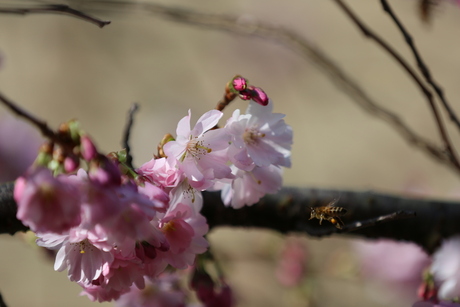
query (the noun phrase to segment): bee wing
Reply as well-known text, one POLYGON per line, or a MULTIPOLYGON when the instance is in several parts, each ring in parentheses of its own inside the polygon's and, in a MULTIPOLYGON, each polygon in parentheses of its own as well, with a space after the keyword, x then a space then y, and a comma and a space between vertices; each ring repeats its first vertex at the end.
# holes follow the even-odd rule
POLYGON ((339 202, 340 198, 341 197, 339 197, 335 199, 330 202, 325 206, 327 207, 333 207, 339 202))

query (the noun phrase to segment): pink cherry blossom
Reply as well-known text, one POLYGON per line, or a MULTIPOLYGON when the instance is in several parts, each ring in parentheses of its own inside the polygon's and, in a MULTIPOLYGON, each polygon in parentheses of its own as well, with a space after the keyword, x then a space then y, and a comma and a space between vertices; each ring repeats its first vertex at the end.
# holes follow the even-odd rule
POLYGON ((447 301, 436 302, 428 301, 420 301, 413 304, 412 307, 460 307, 460 304, 458 303, 451 302, 447 301))
POLYGON ((54 267, 56 271, 68 270, 68 276, 70 280, 86 285, 90 285, 93 280, 98 278, 102 273, 104 267, 110 265, 114 258, 111 253, 100 250, 93 245, 86 239, 79 242, 70 243, 69 236, 55 235, 49 233, 45 235, 37 234, 39 238, 36 243, 40 246, 54 249, 59 248, 56 257, 54 267))
POLYGON ((385 239, 375 241, 357 240, 352 244, 360 261, 362 275, 367 278, 373 280, 377 280, 390 289, 395 296, 399 296, 401 299, 406 298, 412 300, 416 298, 417 290, 422 281, 422 277, 423 271, 431 264, 431 259, 418 245, 408 242, 401 242, 385 239))
POLYGON ((245 115, 240 115, 239 109, 235 111, 225 127, 231 136, 231 145, 229 151, 229 159, 239 168, 245 170, 250 170, 255 166, 263 166, 274 165, 290 167, 291 163, 290 161, 292 140, 293 136, 291 127, 285 124, 283 118, 283 114, 272 113, 273 103, 271 102, 266 106, 261 106, 251 101, 245 115))
POLYGON ((177 165, 178 161, 174 158, 162 158, 158 159, 153 159, 143 164, 140 168, 136 170, 138 174, 146 178, 151 182, 165 189, 175 187, 184 179, 183 172, 179 169, 177 165))
POLYGON ((160 224, 161 229, 170 244, 170 249, 166 252, 164 254, 166 261, 172 266, 176 268, 183 269, 193 264, 196 255, 204 252, 207 250, 208 244, 206 240, 203 236, 208 232, 208 226, 204 217, 200 214, 195 215, 193 211, 189 206, 182 204, 178 204, 171 210, 167 212, 165 216, 161 219, 160 224))
POLYGON ((116 302, 117 307, 186 307, 186 293, 181 287, 180 281, 177 274, 173 274, 165 272, 156 278, 155 279, 145 278, 146 287, 141 290, 134 286, 131 288, 129 293, 123 295, 116 302))
POLYGON ((222 189, 222 200, 226 206, 231 206, 236 209, 240 208, 246 205, 250 206, 256 203, 266 194, 272 194, 277 192, 281 187, 282 182, 281 169, 276 166, 271 165, 266 167, 256 167, 251 171, 249 172, 234 168, 236 178, 230 183, 224 185, 222 189))
POLYGON ((144 275, 143 268, 138 261, 130 261, 118 259, 114 259, 110 266, 103 271, 104 279, 100 285, 107 289, 113 289, 119 291, 124 291, 128 289, 134 284, 140 289, 145 287, 144 279, 144 275))
POLYGON ((100 284, 103 278, 102 276, 94 281, 89 285, 79 284, 83 287, 83 291, 79 295, 85 295, 92 301, 105 302, 119 299, 122 294, 129 292, 129 288, 122 290, 122 291, 111 288, 101 287, 100 284))
POLYGON ((223 113, 217 110, 212 110, 205 113, 197 122, 194 128, 190 130, 190 122, 191 112, 180 121, 176 129, 177 136, 176 141, 170 141, 164 145, 164 152, 169 157, 173 157, 179 162, 179 166, 189 180, 190 185, 196 189, 203 190, 212 186, 214 179, 219 179, 231 177, 231 171, 227 164, 227 157, 225 151, 228 147, 229 137, 224 129, 209 130, 216 126, 223 113))
POLYGON ((444 241, 440 248, 435 253, 433 257, 433 263, 431 269, 431 273, 433 274, 436 284, 439 286, 438 291, 438 296, 440 299, 449 300, 460 296, 460 259, 458 256, 460 252, 460 236, 454 236, 444 241))
POLYGON ((188 179, 185 179, 176 187, 170 191, 170 199, 171 197, 170 207, 172 211, 176 205, 181 204, 189 206, 195 214, 198 214, 201 210, 203 202, 202 192, 192 187, 189 183, 188 179))
POLYGON ((293 287, 299 285, 302 280, 305 276, 306 270, 306 265, 307 253, 305 244, 297 238, 291 238, 286 240, 285 244, 281 253, 277 268, 275 273, 278 280, 282 285, 289 287, 293 287))
MULTIPOLYGON (((132 289, 138 293, 147 293, 140 290, 145 287, 146 278, 161 278, 167 266, 182 270, 195 264, 196 256, 206 251, 209 246, 205 236, 209 229, 206 219, 201 213, 203 201, 202 190, 221 189, 225 204, 238 208, 255 203, 267 193, 276 193, 281 187, 281 166, 290 166, 290 150, 292 142, 292 129, 284 123, 283 114, 272 114, 273 104, 261 89, 247 85, 244 78, 235 78, 232 85, 239 89, 241 95, 252 100, 245 115, 235 112, 224 128, 216 128, 223 113, 214 109, 202 115, 192 129, 190 125, 191 112, 178 122, 176 140, 167 142, 162 149, 167 157, 148 161, 136 170, 130 169, 117 154, 106 157, 100 154, 89 137, 84 135, 74 149, 80 148, 80 152, 61 153, 60 158, 64 157, 64 165, 47 151, 47 161, 39 160, 44 165, 59 163, 59 168, 53 167, 54 175, 47 168, 35 166, 23 177, 17 180, 14 193, 18 206, 18 217, 33 230, 39 230, 37 244, 57 251, 54 268, 59 271, 67 270, 68 278, 83 287, 83 294, 96 301, 109 301, 118 298, 132 289), (76 175, 55 175, 59 171, 74 172, 80 165, 79 157, 83 157, 89 163, 82 163, 87 169, 79 169, 76 175)), ((198 295, 207 307, 216 306, 231 306, 234 302, 231 290, 222 279, 220 289, 199 286, 198 295)), ((178 292, 177 298, 167 295, 161 303, 185 305, 178 292)), ((155 279, 156 287, 162 287, 167 284, 155 279)))
POLYGON ((158 187, 148 182, 144 182, 144 186, 139 186, 138 189, 139 193, 146 196, 152 203, 156 211, 161 212, 165 212, 169 206, 169 201, 170 199, 167 193, 158 187))
POLYGON ((23 177, 17 179, 14 192, 14 196, 18 206, 17 218, 34 231, 39 232, 47 232, 62 233, 79 224, 81 220, 80 192, 78 186, 78 182, 74 176, 70 176, 61 175, 57 177, 53 177, 50 170, 42 167, 34 167, 23 177))

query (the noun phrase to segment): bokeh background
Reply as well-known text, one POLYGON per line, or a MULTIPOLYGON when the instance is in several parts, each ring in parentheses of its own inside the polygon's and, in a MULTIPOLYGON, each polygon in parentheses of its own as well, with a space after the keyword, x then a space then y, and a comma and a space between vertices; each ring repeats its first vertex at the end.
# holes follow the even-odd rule
MULTIPOLYGON (((131 138, 135 165, 140 165, 151 158, 158 142, 165 133, 174 133, 177 122, 190 108, 195 119, 215 105, 222 95, 225 84, 236 74, 244 75, 255 85, 263 88, 275 102, 275 111, 286 114, 286 120, 294 129, 293 167, 285 172, 285 185, 361 190, 373 190, 398 194, 418 193, 429 197, 452 198, 460 191, 460 179, 450 170, 404 142, 392 127, 364 112, 311 62, 281 45, 271 41, 172 22, 145 12, 127 10, 113 12, 108 5, 106 11, 97 12, 98 17, 111 20, 112 24, 102 29, 72 17, 48 14, 21 16, 0 14, 0 91, 53 127, 66 120, 77 118, 84 129, 92 135, 100 148, 107 152, 119 149, 127 111, 133 101, 141 104, 131 138)), ((374 267, 392 268, 399 272, 409 272, 419 259, 404 261, 402 249, 369 247, 373 254, 368 256, 355 237, 333 237, 320 240, 303 236, 288 239, 303 245, 305 276, 297 287, 281 285, 276 272, 285 244, 285 237, 270 231, 228 228, 211 231, 209 239, 241 306, 410 306, 415 299, 416 282, 404 275, 400 280, 380 278, 374 267), (364 263, 373 258, 374 270, 364 263), (388 262, 392 253, 400 256, 388 262)), ((332 1, 298 0, 278 1, 250 0, 221 1, 205 0, 165 0, 155 2, 181 6, 207 13, 236 14, 246 21, 259 20, 295 30, 322 50, 335 61, 378 102, 397 113, 414 129, 427 138, 440 144, 435 125, 423 96, 397 64, 372 42, 365 39, 332 1)), ((67 281, 66 273, 54 273, 52 263, 19 236, 1 235, 0 240, 0 290, 8 306, 95 306, 85 297, 79 297, 80 287, 67 281)), ((436 8, 431 23, 422 23, 415 0, 390 1, 411 33, 437 81, 442 85, 453 108, 460 113, 458 80, 460 76, 460 8, 446 1, 436 8)), ((0 174, 9 174, 16 161, 29 162, 38 145, 38 133, 12 119, 4 107, 0 107, 0 174)), ((399 32, 381 8, 379 1, 356 0, 348 2, 367 24, 386 39, 413 64, 413 59, 399 32)), ((227 113, 227 118, 234 108, 245 108, 245 103, 237 100, 227 113)), ((459 146, 459 132, 450 128, 453 142, 459 146)), ((83 9, 86 1, 74 1, 83 9)))

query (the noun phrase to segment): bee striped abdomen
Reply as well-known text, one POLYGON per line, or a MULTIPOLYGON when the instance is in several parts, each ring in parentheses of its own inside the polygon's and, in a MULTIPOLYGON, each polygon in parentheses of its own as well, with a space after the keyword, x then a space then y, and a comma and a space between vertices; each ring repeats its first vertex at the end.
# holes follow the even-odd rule
POLYGON ((345 208, 341 207, 331 207, 330 206, 328 214, 329 213, 331 215, 335 215, 342 216, 346 214, 347 212, 347 210, 345 208))

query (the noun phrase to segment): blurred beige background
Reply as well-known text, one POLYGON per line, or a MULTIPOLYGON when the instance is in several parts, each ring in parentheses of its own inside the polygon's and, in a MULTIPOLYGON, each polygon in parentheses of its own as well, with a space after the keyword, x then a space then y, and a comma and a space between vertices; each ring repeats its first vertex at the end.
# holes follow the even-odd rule
MULTIPOLYGON (((98 17, 112 20, 112 24, 103 29, 74 18, 54 15, 0 16, 0 51, 4 57, 0 75, 0 91, 54 127, 63 121, 76 118, 106 152, 119 149, 127 111, 132 101, 141 103, 131 140, 136 165, 151 158, 158 142, 166 132, 174 133, 177 122, 191 108, 195 120, 221 98, 225 84, 236 74, 244 75, 255 85, 263 88, 274 101, 276 111, 287 114, 286 120, 294 129, 293 167, 285 172, 285 185, 321 187, 403 193, 408 187, 421 189, 434 196, 447 198, 460 188, 458 176, 410 146, 388 125, 366 114, 312 64, 284 47, 269 41, 173 23, 148 14, 102 13, 98 17)), ((398 113, 414 129, 439 144, 436 129, 424 98, 404 72, 377 46, 363 37, 332 1, 298 0, 269 2, 261 0, 216 2, 211 0, 168 0, 160 3, 181 5, 210 13, 240 14, 243 18, 260 20, 296 30, 331 57, 380 103, 398 113)), ((359 265, 348 247, 349 238, 305 239, 309 247, 309 265, 314 274, 312 296, 307 300, 300 290, 286 289, 279 285, 274 276, 274 263, 283 238, 271 232, 224 229, 211 232, 210 240, 221 257, 241 306, 409 306, 409 300, 395 298, 359 276, 359 265)), ((10 306, 94 306, 86 297, 78 297, 79 287, 67 281, 66 273, 53 272, 53 265, 17 238, 4 235, 0 237, 0 291, 10 306)), ((420 22, 415 0, 400 0, 390 2, 411 33, 437 81, 443 86, 454 109, 460 114, 458 82, 460 75, 460 8, 447 3, 437 8, 431 26, 420 22)), ((380 1, 356 0, 348 1, 359 15, 410 61, 414 62, 397 29, 380 7, 380 1)), ((454 143, 459 144, 459 132, 450 128, 454 143)), ((236 101, 233 106, 245 109, 244 102, 236 101)), ((0 106, 0 116, 7 111, 0 106)))

